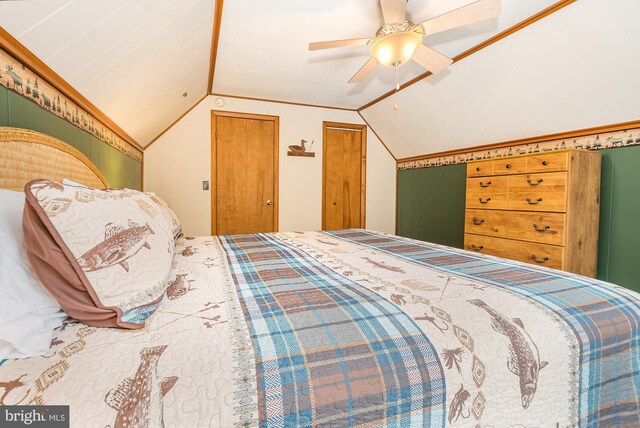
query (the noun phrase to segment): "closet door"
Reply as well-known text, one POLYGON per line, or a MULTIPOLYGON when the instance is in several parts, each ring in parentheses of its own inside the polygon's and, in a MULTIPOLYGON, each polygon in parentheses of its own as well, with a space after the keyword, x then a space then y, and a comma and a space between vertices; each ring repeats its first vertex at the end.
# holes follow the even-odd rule
POLYGON ((323 230, 332 230, 364 227, 365 154, 366 148, 366 127, 360 125, 325 123, 323 151, 323 230))
POLYGON ((219 235, 272 232, 277 230, 277 216, 278 122, 277 117, 221 112, 213 112, 212 121, 212 177, 214 182, 212 188, 212 233, 219 235))

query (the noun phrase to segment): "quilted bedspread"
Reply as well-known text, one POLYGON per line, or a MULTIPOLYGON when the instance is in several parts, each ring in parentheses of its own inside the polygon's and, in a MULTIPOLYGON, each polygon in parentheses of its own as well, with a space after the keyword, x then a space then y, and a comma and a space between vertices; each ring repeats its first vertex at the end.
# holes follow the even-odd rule
POLYGON ((363 230, 300 232, 179 239, 166 296, 144 330, 132 331, 90 327, 70 321, 60 328, 46 356, 4 361, 0 367, 0 404, 69 404, 72 426, 95 427, 163 426, 242 427, 347 427, 532 426, 545 427, 588 426, 640 426, 640 296, 619 287, 571 274, 363 230))

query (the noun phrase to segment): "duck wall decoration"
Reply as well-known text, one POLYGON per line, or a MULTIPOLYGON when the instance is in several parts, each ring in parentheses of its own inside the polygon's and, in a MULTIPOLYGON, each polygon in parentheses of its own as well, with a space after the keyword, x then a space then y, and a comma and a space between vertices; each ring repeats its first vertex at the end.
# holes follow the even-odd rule
MULTIPOLYGON (((300 145, 289 145, 288 147, 289 151, 287 153, 288 156, 311 157, 315 157, 315 152, 308 151, 306 146, 307 140, 302 139, 300 145)), ((315 140, 313 140, 309 147, 309 151, 311 149, 315 140)))

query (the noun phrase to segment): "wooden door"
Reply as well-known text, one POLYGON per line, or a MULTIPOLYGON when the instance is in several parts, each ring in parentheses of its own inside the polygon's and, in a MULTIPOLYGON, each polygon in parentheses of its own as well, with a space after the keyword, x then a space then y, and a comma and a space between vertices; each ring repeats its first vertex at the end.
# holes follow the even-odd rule
POLYGON ((272 232, 277 230, 277 218, 278 196, 277 184, 278 158, 278 117, 213 111, 212 117, 212 234, 218 235, 272 232))
POLYGON ((365 164, 366 142, 366 126, 325 122, 323 136, 323 230, 331 230, 364 227, 365 209, 365 164))

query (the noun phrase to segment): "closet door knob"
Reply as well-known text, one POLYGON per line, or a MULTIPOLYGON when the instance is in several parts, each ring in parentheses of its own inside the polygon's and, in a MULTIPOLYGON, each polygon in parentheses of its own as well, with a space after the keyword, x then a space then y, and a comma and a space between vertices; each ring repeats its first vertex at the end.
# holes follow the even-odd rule
POLYGON ((273 205, 273 201, 271 200, 267 200, 266 203, 266 205, 270 206, 273 205))

